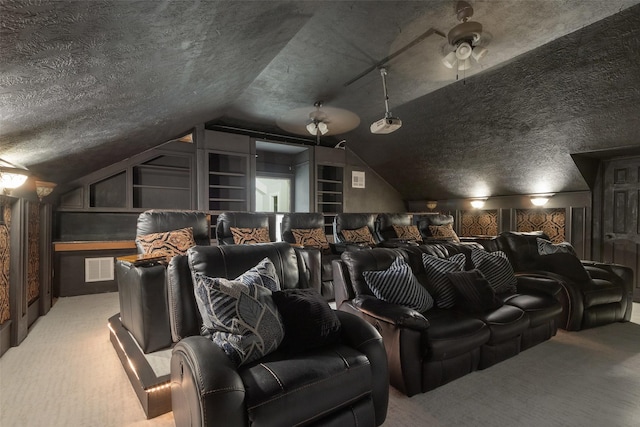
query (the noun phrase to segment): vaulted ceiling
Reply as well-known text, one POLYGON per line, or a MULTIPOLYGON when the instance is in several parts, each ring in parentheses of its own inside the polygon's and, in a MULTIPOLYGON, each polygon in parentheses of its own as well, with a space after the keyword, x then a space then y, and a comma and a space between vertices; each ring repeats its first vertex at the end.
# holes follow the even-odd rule
POLYGON ((481 63, 458 75, 441 64, 446 33, 457 24, 454 1, 167 1, 57 1, 3 0, 0 5, 0 158, 26 167, 40 178, 62 184, 179 136, 206 122, 284 134, 275 121, 291 110, 312 106, 316 99, 331 107, 347 109, 361 117, 360 125, 350 132, 322 140, 327 146, 341 140, 407 199, 436 199, 583 190, 588 186, 571 159, 571 154, 640 145, 638 134, 640 127, 640 0, 480 0, 471 2, 475 13, 471 19, 484 25, 489 52, 481 63), (401 129, 389 135, 371 135, 369 125, 385 115, 381 76, 374 66, 431 28, 438 31, 386 63, 390 109, 404 122, 401 129), (372 71, 350 84, 345 84, 373 67, 372 71))

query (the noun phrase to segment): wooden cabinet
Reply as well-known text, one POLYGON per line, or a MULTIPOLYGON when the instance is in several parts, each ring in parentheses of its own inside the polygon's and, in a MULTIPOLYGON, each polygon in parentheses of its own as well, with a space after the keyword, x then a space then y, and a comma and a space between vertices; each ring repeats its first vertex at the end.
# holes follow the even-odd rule
POLYGON ((250 198, 249 165, 249 154, 241 154, 217 152, 210 151, 208 155, 208 209, 211 211, 248 211, 250 198))

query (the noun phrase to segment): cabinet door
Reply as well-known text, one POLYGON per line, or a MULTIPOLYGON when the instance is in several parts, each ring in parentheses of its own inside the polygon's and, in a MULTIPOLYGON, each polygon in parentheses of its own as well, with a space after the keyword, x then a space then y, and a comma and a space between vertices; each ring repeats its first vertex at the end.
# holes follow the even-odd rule
POLYGON ((209 187, 208 192, 209 210, 214 211, 249 211, 249 191, 250 187, 249 176, 249 156, 245 154, 235 154, 212 151, 208 153, 208 179, 209 187))

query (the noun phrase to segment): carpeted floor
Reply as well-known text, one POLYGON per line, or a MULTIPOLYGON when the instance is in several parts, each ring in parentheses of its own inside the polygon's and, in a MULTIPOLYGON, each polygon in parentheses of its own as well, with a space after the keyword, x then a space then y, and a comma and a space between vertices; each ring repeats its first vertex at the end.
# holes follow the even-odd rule
MULTIPOLYGON (((473 373, 430 392, 409 398, 391 388, 387 426, 640 426, 640 304, 634 304, 634 323, 619 323, 580 332, 560 332, 551 340, 486 370, 473 373)), ((118 297, 116 293, 60 298, 49 313, 33 325, 27 338, 20 346, 11 349, 0 358, 0 426, 31 426, 66 427, 173 426, 172 413, 147 420, 110 343, 106 323, 108 317, 118 312, 118 297)))

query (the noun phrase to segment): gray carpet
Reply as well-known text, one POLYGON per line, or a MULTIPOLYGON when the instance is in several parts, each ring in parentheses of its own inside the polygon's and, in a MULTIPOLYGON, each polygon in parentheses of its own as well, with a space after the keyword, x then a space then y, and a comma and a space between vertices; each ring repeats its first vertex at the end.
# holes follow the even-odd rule
MULTIPOLYGON (((634 304, 634 323, 616 324, 580 332, 561 332, 551 340, 484 371, 478 371, 428 393, 408 398, 391 388, 387 426, 640 426, 640 305, 634 304)), ((173 426, 173 418, 171 413, 147 421, 108 338, 107 319, 119 310, 117 293, 60 298, 50 312, 33 325, 27 338, 20 346, 11 349, 0 358, 0 423, 1 427, 18 426, 82 427, 87 426, 173 426)))

